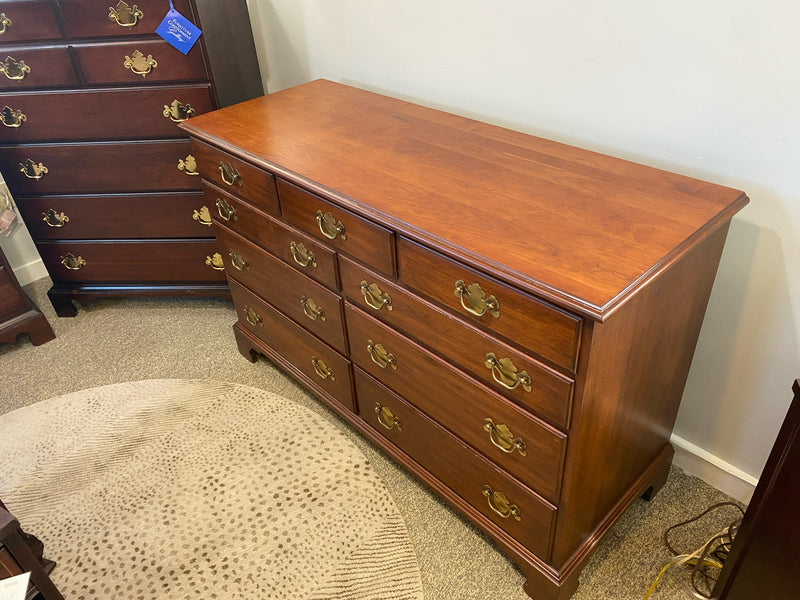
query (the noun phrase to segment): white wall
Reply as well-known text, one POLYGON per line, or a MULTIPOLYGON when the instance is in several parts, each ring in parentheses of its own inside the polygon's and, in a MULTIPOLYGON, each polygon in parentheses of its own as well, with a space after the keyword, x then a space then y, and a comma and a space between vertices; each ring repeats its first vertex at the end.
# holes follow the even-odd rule
POLYGON ((800 280, 788 272, 799 256, 796 223, 800 222, 800 36, 800 4, 795 0, 677 0, 657 2, 623 0, 552 2, 548 0, 401 0, 249 0, 266 85, 271 92, 320 77, 336 80, 509 127, 745 190, 752 203, 734 219, 675 429, 675 444, 753 483, 760 473, 791 399, 791 383, 799 376, 798 331, 800 280))

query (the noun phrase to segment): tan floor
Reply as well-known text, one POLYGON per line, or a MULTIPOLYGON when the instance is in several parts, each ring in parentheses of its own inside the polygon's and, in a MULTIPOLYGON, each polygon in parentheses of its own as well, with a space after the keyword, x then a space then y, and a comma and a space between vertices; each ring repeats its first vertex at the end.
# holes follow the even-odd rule
MULTIPOLYGON (((158 378, 209 379, 234 382, 270 390, 288 397, 323 414, 346 431, 367 456, 385 482, 404 516, 420 563, 427 600, 527 600, 522 588, 524 577, 489 541, 343 422, 263 358, 253 365, 238 353, 231 328, 236 318, 231 304, 216 299, 147 299, 103 300, 80 307, 75 318, 57 318, 46 297, 49 280, 41 280, 25 288, 52 324, 57 339, 35 348, 24 335, 16 346, 0 345, 0 414, 46 398, 111 383, 158 378)), ((666 486, 652 502, 636 501, 610 532, 587 565, 574 600, 640 600, 663 563, 672 558, 662 541, 663 530, 728 497, 701 481, 673 468, 666 486)), ((655 594, 653 600, 682 600, 693 597, 685 571, 670 572, 655 594)), ((699 531, 685 532, 683 549, 692 550, 729 520, 732 513, 718 514, 712 523, 705 519, 699 531)))

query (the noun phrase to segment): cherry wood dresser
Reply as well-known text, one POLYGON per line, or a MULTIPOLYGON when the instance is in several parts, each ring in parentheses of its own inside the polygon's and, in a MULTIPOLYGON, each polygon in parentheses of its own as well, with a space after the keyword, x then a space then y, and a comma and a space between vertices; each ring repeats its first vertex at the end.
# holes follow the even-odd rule
POLYGON ((536 599, 567 598, 574 592, 580 571, 601 537, 635 498, 656 491, 664 482, 673 452, 669 440, 730 220, 749 201, 742 192, 503 129, 335 83, 320 80, 197 117, 180 125, 192 136, 192 152, 197 159, 238 315, 234 330, 240 352, 251 360, 261 353, 279 365, 491 537, 526 572, 526 591, 536 599))
POLYGON ((95 0, 0 1, 0 167, 54 284, 48 294, 59 316, 75 315, 72 300, 87 301, 100 296, 209 294, 230 297, 215 247, 210 218, 188 140, 176 124, 190 117, 264 94, 245 0, 173 0, 174 7, 204 32, 186 57, 154 32, 171 7, 167 0, 151 0, 99 2, 95 0))
POLYGON ((21 287, 1 248, 0 250, 0 343, 9 344, 16 344, 17 336, 24 333, 28 335, 32 345, 40 345, 55 338, 53 330, 45 317, 32 302, 21 287))

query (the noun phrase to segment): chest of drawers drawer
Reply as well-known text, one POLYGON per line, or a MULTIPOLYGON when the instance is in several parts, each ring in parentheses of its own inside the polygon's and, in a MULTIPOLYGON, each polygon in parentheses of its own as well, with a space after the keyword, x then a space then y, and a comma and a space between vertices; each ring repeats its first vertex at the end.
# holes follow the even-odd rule
POLYGON ((0 5, 1 14, 0 21, 0 31, 3 43, 8 44, 19 42, 57 39, 61 37, 60 29, 51 4, 50 0, 20 0, 4 2, 0 5))
MULTIPOLYGON (((61 10, 65 34, 72 38, 136 36, 152 34, 166 15, 170 5, 162 0, 139 0, 128 2, 121 2, 114 0, 104 3, 93 0, 58 0, 61 10)), ((173 0, 172 3, 177 11, 186 16, 192 15, 188 0, 173 0)))
POLYGON ((0 60, 0 90, 7 90, 12 91, 40 87, 62 87, 75 86, 79 84, 79 78, 73 67, 69 49, 66 45, 51 45, 53 46, 30 47, 25 46, 4 48, 0 60))

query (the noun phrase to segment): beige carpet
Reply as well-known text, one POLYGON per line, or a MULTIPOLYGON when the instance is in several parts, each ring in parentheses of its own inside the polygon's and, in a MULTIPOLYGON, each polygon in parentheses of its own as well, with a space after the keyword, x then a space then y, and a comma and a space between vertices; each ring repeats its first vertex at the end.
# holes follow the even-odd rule
POLYGON ((248 386, 213 381, 161 379, 104 386, 46 400, 4 415, 0 421, 0 497, 29 531, 46 541, 46 555, 59 563, 52 578, 66 598, 80 600, 118 598, 224 598, 318 600, 421 600, 421 572, 403 520, 389 493, 362 453, 343 435, 322 418, 291 400, 248 386))

